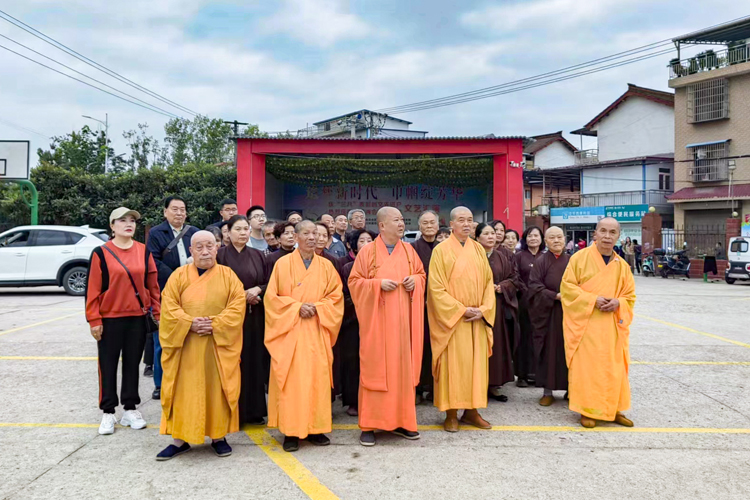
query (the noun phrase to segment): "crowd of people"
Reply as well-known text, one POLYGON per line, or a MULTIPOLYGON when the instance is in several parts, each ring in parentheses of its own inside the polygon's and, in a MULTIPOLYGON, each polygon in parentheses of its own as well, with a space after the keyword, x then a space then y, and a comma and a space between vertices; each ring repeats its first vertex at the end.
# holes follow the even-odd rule
POLYGON ((356 209, 345 215, 325 214, 313 221, 294 211, 283 221, 270 224, 262 206, 253 206, 241 215, 234 200, 222 201, 219 222, 201 230, 188 224, 186 201, 175 195, 164 200, 164 222, 150 230, 146 246, 133 239, 140 213, 121 207, 110 214, 111 240, 92 253, 86 297, 86 318, 98 343, 101 422, 99 434, 112 434, 118 421, 115 410, 122 403, 124 411, 118 423, 136 429, 145 428, 138 391, 141 358, 155 385, 152 397, 162 402, 160 431, 174 441, 157 455, 157 460, 169 460, 209 438, 218 457, 232 454, 225 437, 245 424, 275 427, 284 435, 283 450, 298 451, 301 439, 319 447, 330 443, 332 401, 339 395, 348 415, 358 417, 361 445, 374 446, 378 432, 389 432, 410 440, 419 439, 416 405, 426 400, 445 413, 444 430, 457 433, 461 424, 487 429, 492 427, 478 412, 492 399, 505 403, 504 385, 542 388, 539 405, 551 406, 561 392, 585 428, 595 427, 598 420, 633 426, 623 413, 630 406, 628 337, 635 297, 630 261, 614 251, 621 232, 616 219, 603 218, 596 227, 595 243, 568 254, 562 229, 529 227, 521 234, 499 221, 476 223, 469 208, 457 207, 450 212, 450 228, 439 226, 439 215, 430 209, 419 216, 420 237, 413 243, 404 243, 405 220, 398 208, 382 207, 376 215, 377 233, 367 229, 364 211, 356 209), (117 390, 118 360, 123 362, 120 401, 117 390))

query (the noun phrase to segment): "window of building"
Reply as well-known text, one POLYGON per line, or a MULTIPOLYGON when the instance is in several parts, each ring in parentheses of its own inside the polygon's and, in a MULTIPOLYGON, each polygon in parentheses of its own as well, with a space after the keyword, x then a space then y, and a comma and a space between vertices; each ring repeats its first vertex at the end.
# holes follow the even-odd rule
POLYGON ((729 156, 729 142, 721 142, 712 144, 696 145, 688 148, 688 152, 693 161, 693 168, 689 170, 690 180, 693 182, 702 182, 723 181, 728 179, 727 157, 729 156))
POLYGON ((324 124, 324 130, 326 131, 330 131, 331 129, 331 122, 328 122, 324 124))
POLYGON ((696 123, 722 119, 729 117, 729 106, 728 79, 714 79, 687 86, 687 117, 689 123, 696 123))
POLYGON ((667 191, 671 190, 671 172, 670 168, 665 168, 659 167, 659 190, 663 190, 667 191))
POLYGON ((526 200, 530 200, 531 198, 531 191, 530 189, 526 189, 525 192, 525 198, 526 200))

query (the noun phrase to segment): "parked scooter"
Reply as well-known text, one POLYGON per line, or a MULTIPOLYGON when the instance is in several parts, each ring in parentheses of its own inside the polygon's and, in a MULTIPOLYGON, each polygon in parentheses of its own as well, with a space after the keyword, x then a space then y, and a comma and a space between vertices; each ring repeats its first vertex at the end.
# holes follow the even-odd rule
POLYGON ((667 278, 671 275, 678 276, 683 276, 689 279, 690 261, 686 250, 682 250, 666 256, 664 262, 660 267, 660 274, 663 278, 667 278))
POLYGON ((655 276, 654 259, 652 254, 648 254, 643 256, 641 266, 642 274, 644 277, 655 276))

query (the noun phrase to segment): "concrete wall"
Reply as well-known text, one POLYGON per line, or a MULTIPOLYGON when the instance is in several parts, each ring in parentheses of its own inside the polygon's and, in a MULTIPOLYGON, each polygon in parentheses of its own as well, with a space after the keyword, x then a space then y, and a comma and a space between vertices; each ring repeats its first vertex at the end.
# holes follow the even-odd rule
MULTIPOLYGON (((683 160, 691 160, 685 145, 690 144, 730 139, 729 156, 750 155, 750 124, 747 120, 750 116, 750 73, 738 74, 737 68, 746 66, 750 71, 750 62, 726 68, 689 76, 690 80, 680 81, 684 78, 678 78, 670 81, 670 86, 683 85, 687 83, 707 80, 724 75, 729 77, 729 119, 691 124, 687 119, 686 86, 680 86, 675 89, 675 177, 675 191, 687 187, 707 185, 703 183, 693 184, 688 175, 692 162, 683 160)), ((738 183, 745 184, 750 182, 750 158, 735 159, 737 168, 734 177, 738 183)), ((729 182, 708 183, 708 185, 726 184, 729 182)))
POLYGON ((631 166, 607 167, 602 168, 588 169, 582 171, 582 194, 592 194, 612 192, 635 191, 643 190, 643 170, 642 165, 633 165, 631 166))
POLYGON ((534 156, 534 167, 537 168, 544 169, 574 165, 575 161, 574 154, 569 149, 559 142, 555 142, 537 152, 534 156))
POLYGON ((604 118, 592 128, 598 132, 599 161, 605 161, 668 153, 674 152, 675 140, 675 128, 674 108, 639 97, 630 97, 608 116, 604 118))

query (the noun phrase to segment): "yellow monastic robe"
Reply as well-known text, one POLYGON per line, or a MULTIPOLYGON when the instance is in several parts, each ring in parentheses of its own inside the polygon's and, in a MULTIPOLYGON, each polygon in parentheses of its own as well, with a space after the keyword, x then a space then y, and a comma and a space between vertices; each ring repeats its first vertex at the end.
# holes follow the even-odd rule
POLYGON ((240 357, 242 349, 242 329, 246 306, 243 285, 230 268, 217 264, 199 276, 197 267, 192 263, 173 272, 162 293, 162 308, 159 337, 162 348, 163 377, 161 398, 162 412, 160 432, 194 444, 204 443, 205 435, 217 440, 229 433, 239 431, 240 357), (195 317, 208 317, 212 319, 213 334, 199 335, 189 330, 195 317))
POLYGON ((264 299, 266 315, 265 344, 272 358, 268 400, 268 427, 277 427, 284 435, 305 438, 309 435, 330 432, 332 428, 331 401, 331 390, 333 383, 333 358, 332 347, 336 341, 344 314, 343 287, 338 273, 327 259, 314 255, 310 266, 307 270, 298 249, 279 259, 273 269, 264 299), (303 303, 314 303, 318 314, 310 318, 301 318, 299 312, 303 303))
POLYGON ((614 421, 616 412, 627 410, 630 406, 630 390, 628 378, 629 352, 629 328, 632 321, 635 302, 635 283, 628 263, 616 254, 612 255, 607 266, 595 244, 572 255, 563 277, 560 290, 564 316, 563 323, 569 382, 569 409, 588 417, 599 420, 614 421), (618 299, 621 304, 616 312, 603 312, 594 307, 598 296, 618 299))
POLYGON ((435 382, 434 403, 438 410, 483 408, 487 406, 488 376, 488 358, 492 355, 493 335, 492 327, 495 319, 496 302, 492 273, 484 248, 474 240, 468 238, 463 247, 455 235, 451 235, 449 239, 435 246, 432 254, 428 276, 428 292, 427 305, 433 360, 433 373, 435 382), (477 307, 483 312, 483 319, 466 323, 463 316, 468 307, 477 307))

